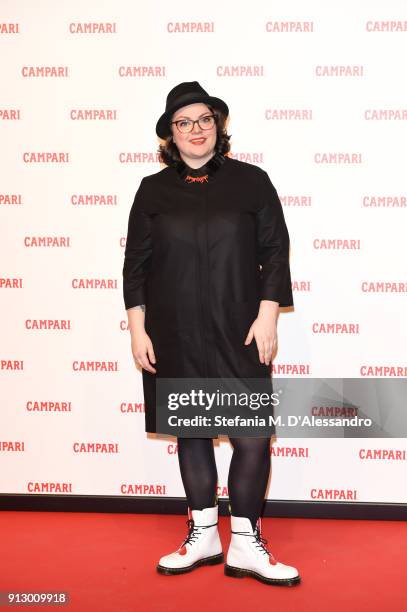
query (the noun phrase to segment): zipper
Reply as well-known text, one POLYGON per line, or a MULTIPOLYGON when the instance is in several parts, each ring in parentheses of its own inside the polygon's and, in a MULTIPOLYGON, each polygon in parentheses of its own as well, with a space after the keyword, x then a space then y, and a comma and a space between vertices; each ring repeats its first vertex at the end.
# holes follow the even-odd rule
POLYGON ((205 310, 205 304, 208 308, 208 300, 203 293, 206 287, 206 295, 209 296, 209 285, 208 280, 209 276, 208 267, 208 238, 207 215, 207 195, 203 193, 201 203, 202 210, 201 219, 203 221, 202 228, 202 232, 197 241, 198 253, 198 272, 199 278, 198 282, 199 288, 200 322, 200 329, 202 352, 203 366, 203 374, 205 378, 209 378, 208 340, 205 332, 209 324, 205 310))
MULTIPOLYGON (((210 299, 209 286, 209 259, 208 236, 208 197, 207 193, 204 193, 204 218, 205 222, 204 225, 205 231, 204 240, 205 245, 204 247, 205 251, 204 256, 204 273, 205 277, 204 279, 206 287, 206 302, 207 312, 206 314, 203 308, 203 319, 205 323, 205 328, 209 329, 211 322, 211 314, 209 306, 210 299)), ((208 344, 205 340, 204 350, 205 354, 205 374, 207 378, 209 374, 208 344)))
POLYGON ((200 314, 199 323, 201 342, 201 353, 204 357, 203 361, 204 367, 204 376, 207 377, 208 375, 208 367, 206 353, 206 344, 204 330, 204 312, 202 292, 202 272, 201 268, 202 264, 202 257, 200 249, 200 241, 199 236, 198 227, 196 227, 197 249, 197 273, 199 301, 199 308, 200 314))

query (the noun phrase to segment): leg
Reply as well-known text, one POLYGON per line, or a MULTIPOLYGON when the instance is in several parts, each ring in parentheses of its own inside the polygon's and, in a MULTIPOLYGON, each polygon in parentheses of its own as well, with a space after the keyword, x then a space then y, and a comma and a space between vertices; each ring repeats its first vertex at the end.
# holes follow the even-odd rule
POLYGON ((267 540, 261 535, 261 520, 260 515, 267 485, 271 465, 270 454, 270 438, 229 438, 234 448, 230 467, 228 482, 232 513, 231 520, 231 539, 224 571, 227 576, 238 577, 250 576, 267 584, 291 586, 300 582, 300 577, 297 568, 277 562, 275 558, 266 547, 267 540))
POLYGON ((218 508, 216 497, 217 473, 213 443, 213 439, 193 438, 178 438, 178 455, 181 474, 188 502, 188 518, 187 522, 189 529, 188 535, 176 551, 160 558, 157 568, 158 573, 169 575, 185 573, 203 565, 210 565, 223 563, 224 557, 218 530, 218 508))
POLYGON ((261 512, 268 481, 271 466, 270 451, 270 437, 266 438, 230 438, 233 448, 233 453, 229 469, 228 484, 230 503, 233 516, 248 517, 254 529, 261 512))
POLYGON ((213 444, 213 439, 209 438, 178 438, 178 456, 181 475, 189 507, 192 509, 199 510, 206 508, 215 506, 216 500, 216 489, 218 477, 213 444))

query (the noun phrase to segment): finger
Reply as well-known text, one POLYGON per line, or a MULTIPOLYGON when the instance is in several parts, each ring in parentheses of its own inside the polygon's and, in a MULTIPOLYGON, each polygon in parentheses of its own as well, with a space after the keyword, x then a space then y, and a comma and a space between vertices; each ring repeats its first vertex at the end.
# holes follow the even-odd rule
POLYGON ((137 360, 135 356, 132 357, 134 357, 134 361, 136 368, 140 371, 142 370, 142 366, 140 362, 137 360))
POLYGON ((259 358, 261 363, 265 363, 266 365, 270 365, 271 355, 271 347, 270 340, 265 338, 263 338, 259 343, 259 358))
POLYGON ((266 343, 265 346, 265 361, 266 365, 268 365, 270 364, 271 356, 272 350, 271 352, 271 347, 270 343, 266 343))
POLYGON ((260 338, 257 344, 258 347, 259 359, 261 363, 264 363, 265 355, 265 350, 264 339, 260 338))
POLYGON ((149 345, 147 350, 148 354, 149 361, 152 363, 156 363, 156 360, 154 352, 153 347, 152 345, 149 345))
POLYGON ((267 365, 268 365, 271 357, 272 351, 272 338, 269 337, 264 340, 264 352, 267 365))
POLYGON ((137 357, 138 361, 144 369, 152 373, 155 373, 156 371, 150 364, 147 358, 146 354, 139 354, 137 357))
POLYGON ((253 332, 254 334, 252 327, 251 327, 246 337, 244 344, 248 344, 252 341, 253 337, 253 332))
POLYGON ((152 373, 156 373, 156 369, 152 366, 146 356, 145 358, 141 360, 143 368, 148 371, 152 373))

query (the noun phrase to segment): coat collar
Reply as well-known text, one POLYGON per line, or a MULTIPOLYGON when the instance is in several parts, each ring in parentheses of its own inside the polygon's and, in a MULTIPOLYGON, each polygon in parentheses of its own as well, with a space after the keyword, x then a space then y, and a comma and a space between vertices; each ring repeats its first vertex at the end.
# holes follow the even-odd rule
MULTIPOLYGON (((199 168, 195 169, 191 168, 182 160, 176 162, 175 167, 181 179, 186 182, 193 182, 189 180, 186 180, 188 176, 193 177, 203 177, 208 174, 208 178, 213 176, 217 171, 221 167, 225 161, 225 156, 217 151, 210 160, 209 158, 207 163, 199 168)), ((195 182, 199 183, 202 182, 198 180, 195 182)))

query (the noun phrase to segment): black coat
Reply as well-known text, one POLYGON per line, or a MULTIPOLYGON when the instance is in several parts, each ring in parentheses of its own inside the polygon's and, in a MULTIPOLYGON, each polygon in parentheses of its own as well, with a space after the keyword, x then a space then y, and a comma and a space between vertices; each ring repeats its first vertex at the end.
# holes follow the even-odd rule
POLYGON ((216 153, 208 163, 208 181, 185 182, 188 166, 181 162, 142 179, 130 211, 123 274, 123 295, 126 310, 141 303, 146 305, 145 328, 152 341, 156 359, 156 375, 142 369, 147 432, 156 432, 155 397, 155 381, 158 376, 169 378, 230 377, 270 377, 270 366, 260 363, 255 337, 249 345, 243 345, 249 329, 257 315, 261 299, 272 300, 283 306, 293 305, 289 258, 289 237, 279 197, 267 173, 259 167, 216 153))

